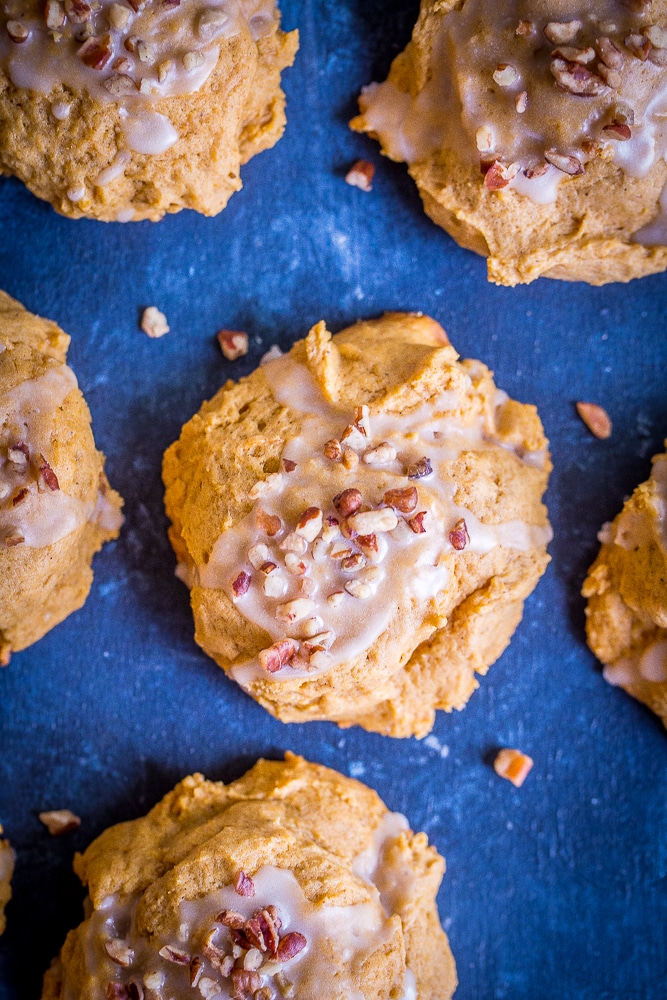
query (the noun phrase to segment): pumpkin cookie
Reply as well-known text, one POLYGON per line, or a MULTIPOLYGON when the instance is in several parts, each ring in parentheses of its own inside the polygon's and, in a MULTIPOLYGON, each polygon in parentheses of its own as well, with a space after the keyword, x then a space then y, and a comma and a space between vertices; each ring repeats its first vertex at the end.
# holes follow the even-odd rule
POLYGON ((456 986, 455 966, 434 902, 445 864, 424 834, 412 834, 403 815, 390 813, 374 791, 343 775, 289 754, 284 762, 259 761, 244 777, 226 786, 194 775, 181 782, 146 817, 110 828, 75 860, 75 870, 89 890, 85 921, 68 935, 59 959, 45 977, 43 1000, 110 998, 260 1000, 297 997, 301 1000, 398 1000, 409 997, 449 1000, 456 986))
MULTIPOLYGON (((8 840, 4 839, 0 839, 0 935, 4 933, 6 925, 5 907, 12 897, 11 880, 14 870, 15 856, 8 840)), ((0 835, 3 831, 2 826, 0 826, 0 835)))
POLYGON ((387 157, 406 162, 421 194, 426 212, 462 245, 488 258, 488 279, 503 286, 530 282, 540 276, 600 284, 639 277, 667 269, 667 0, 628 2, 601 0, 591 7, 579 1, 424 0, 410 45, 394 61, 387 82, 366 87, 360 99, 361 113, 351 125, 378 138, 387 157))
POLYGON ((17 302, 0 291, 0 662, 7 664, 11 653, 28 647, 84 603, 92 582, 91 559, 105 541, 117 537, 122 521, 120 496, 109 487, 104 471, 104 456, 95 448, 89 411, 72 371, 65 363, 69 337, 52 322, 30 314, 17 302))
POLYGON ((280 32, 276 0, 60 0, 9 0, 0 11, 0 172, 17 175, 37 197, 50 201, 59 213, 75 218, 85 216, 105 221, 158 220, 166 213, 191 208, 206 215, 218 214, 241 185, 238 168, 255 154, 274 145, 285 129, 284 95, 280 87, 281 71, 292 63, 297 47, 297 34, 280 32))
POLYGON ((396 736, 424 735, 432 728, 436 709, 462 708, 477 685, 476 678, 502 653, 521 618, 524 601, 547 566, 546 546, 552 536, 541 500, 550 469, 547 445, 535 407, 516 403, 497 390, 488 369, 478 361, 460 361, 439 324, 423 315, 389 314, 381 319, 359 323, 332 338, 321 322, 285 356, 265 364, 237 384, 230 382, 189 422, 165 456, 166 506, 181 577, 191 586, 197 641, 251 696, 284 722, 326 719, 396 736))
POLYGON ((654 457, 651 477, 637 488, 614 521, 604 526, 600 534, 601 550, 584 583, 583 594, 588 599, 586 628, 589 646, 604 665, 604 677, 610 684, 622 687, 630 694, 650 707, 667 727, 667 454, 654 457))

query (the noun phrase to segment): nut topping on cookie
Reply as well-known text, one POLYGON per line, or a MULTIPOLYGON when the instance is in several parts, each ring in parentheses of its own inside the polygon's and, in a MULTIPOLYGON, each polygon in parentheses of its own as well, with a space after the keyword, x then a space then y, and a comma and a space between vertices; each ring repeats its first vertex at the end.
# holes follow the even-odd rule
POLYGON ((253 897, 255 894, 255 886, 251 877, 245 874, 243 870, 238 871, 235 883, 235 890, 238 895, 246 897, 253 897))

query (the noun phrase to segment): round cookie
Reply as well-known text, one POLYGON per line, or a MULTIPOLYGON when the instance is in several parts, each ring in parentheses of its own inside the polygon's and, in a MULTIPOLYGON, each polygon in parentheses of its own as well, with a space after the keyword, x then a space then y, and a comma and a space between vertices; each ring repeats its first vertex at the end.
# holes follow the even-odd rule
POLYGON ((104 471, 104 456, 96 450, 90 423, 90 413, 71 369, 65 363, 70 338, 54 323, 28 313, 20 304, 0 291, 0 663, 7 664, 11 653, 28 647, 84 603, 92 582, 91 561, 104 542, 117 537, 122 521, 120 496, 109 487, 104 471))
POLYGON ((589 646, 604 665, 604 677, 612 685, 622 687, 631 695, 647 705, 667 724, 667 454, 654 457, 651 477, 637 488, 614 521, 604 526, 600 534, 601 548, 584 584, 582 593, 588 599, 586 629, 589 646))
POLYGON ((377 137, 389 158, 407 162, 429 216, 463 246, 487 257, 489 280, 502 285, 526 284, 541 276, 600 284, 643 276, 667 269, 667 0, 602 0, 591 7, 578 0, 509 0, 423 0, 411 43, 394 61, 387 82, 365 88, 352 127, 377 137))
POLYGON ((490 371, 478 361, 459 361, 439 323, 420 314, 387 314, 381 319, 360 323, 332 337, 321 322, 283 358, 267 363, 238 383, 228 382, 183 429, 180 439, 166 451, 163 472, 171 540, 179 561, 178 575, 190 585, 198 644, 254 698, 282 721, 330 720, 395 736, 424 735, 433 727, 436 709, 462 708, 477 685, 476 678, 502 653, 522 616, 523 603, 547 565, 546 545, 552 536, 541 500, 550 470, 547 444, 535 407, 515 403, 495 388, 490 371))
POLYGON ((284 95, 280 87, 281 71, 292 63, 298 45, 297 33, 282 33, 274 0, 49 0, 9 0, 0 11, 0 172, 17 175, 37 197, 50 201, 57 211, 74 219, 84 216, 107 221, 154 220, 187 207, 210 216, 219 213, 241 185, 238 168, 255 154, 274 145, 285 129, 284 95))
POLYGON ((89 892, 84 923, 68 935, 60 956, 45 977, 43 1000, 110 998, 121 1000, 183 998, 262 1000, 297 997, 301 1000, 408 1000, 449 1000, 456 986, 455 964, 434 903, 445 865, 424 834, 412 834, 403 815, 390 813, 373 790, 336 772, 287 753, 285 762, 259 761, 244 777, 226 786, 194 775, 183 780, 146 817, 110 828, 76 859, 74 868, 89 892))

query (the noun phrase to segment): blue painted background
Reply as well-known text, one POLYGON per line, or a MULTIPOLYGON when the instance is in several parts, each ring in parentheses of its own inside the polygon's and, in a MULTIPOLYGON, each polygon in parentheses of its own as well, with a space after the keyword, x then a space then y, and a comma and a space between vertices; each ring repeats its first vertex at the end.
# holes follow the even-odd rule
POLYGON ((97 441, 108 457, 109 478, 126 499, 126 525, 120 539, 96 558, 94 587, 86 606, 0 672, 0 818, 19 855, 7 931, 0 944, 0 998, 38 998, 42 972, 80 916, 81 889, 71 870, 72 855, 112 822, 141 815, 182 776, 196 769, 225 780, 239 776, 258 757, 291 749, 367 781, 430 836, 449 862, 439 902, 460 971, 458 999, 663 1000, 667 995, 667 738, 650 712, 606 684, 584 642, 580 585, 597 549, 596 532, 650 470, 650 459, 667 435, 667 276, 601 289, 543 281, 513 291, 487 285, 484 261, 459 248, 426 218, 404 167, 382 160, 375 144, 346 129, 361 85, 384 76, 391 60, 409 37, 417 2, 283 0, 284 26, 302 31, 296 66, 284 75, 289 121, 285 139, 243 169, 244 188, 216 220, 183 213, 156 224, 109 225, 63 220, 13 180, 0 181, 0 285, 34 311, 57 320, 72 336, 70 359, 92 410, 97 441), (187 591, 175 578, 162 505, 160 456, 188 418, 225 379, 247 373, 273 342, 285 348, 322 317, 335 329, 387 309, 425 310, 443 323, 462 355, 481 358, 495 370, 498 384, 519 399, 538 403, 553 449, 555 469, 547 497, 555 531, 550 568, 531 599, 513 643, 462 714, 439 716, 432 738, 397 742, 328 724, 282 725, 249 700, 194 646, 187 591), (536 766, 521 791, 495 777, 489 762, 497 746, 514 744, 534 756, 536 766), (595 441, 575 415, 576 399, 599 400, 615 421, 610 441, 595 441), (77 834, 52 840, 36 818, 39 810, 69 807, 83 818, 77 834), (248 330, 251 354, 235 364, 224 361, 213 338, 220 326, 248 330), (348 165, 361 155, 378 166, 373 192, 365 195, 342 181, 348 165), (173 332, 153 342, 137 330, 142 307, 155 304, 166 312, 173 332))

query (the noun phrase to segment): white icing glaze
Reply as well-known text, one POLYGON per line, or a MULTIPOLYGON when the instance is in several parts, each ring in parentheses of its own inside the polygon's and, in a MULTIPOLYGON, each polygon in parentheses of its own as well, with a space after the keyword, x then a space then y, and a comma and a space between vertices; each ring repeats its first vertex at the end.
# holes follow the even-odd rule
POLYGON ((158 155, 165 152, 177 142, 179 135, 167 117, 156 112, 143 112, 129 118, 124 122, 123 129, 128 148, 134 152, 150 155, 158 155))
MULTIPOLYGON (((258 969, 261 985, 275 988, 274 974, 282 974, 294 985, 297 1000, 363 1000, 363 996, 354 986, 354 979, 367 957, 388 941, 391 931, 376 890, 371 886, 370 902, 343 906, 315 905, 307 899, 292 871, 266 865, 253 875, 254 896, 241 896, 229 885, 194 901, 182 901, 178 918, 167 937, 148 940, 136 932, 137 896, 124 901, 114 896, 108 897, 97 910, 91 912, 83 935, 87 969, 105 996, 107 982, 125 984, 136 982, 153 991, 151 1000, 192 1000, 203 996, 231 998, 234 990, 230 976, 211 962, 211 951, 205 951, 206 943, 225 955, 233 953, 229 930, 215 919, 222 910, 232 910, 246 920, 267 907, 274 906, 281 921, 280 936, 294 932, 306 937, 306 946, 288 962, 270 961, 258 969), (190 983, 189 961, 197 955, 202 967, 201 979, 195 988, 190 983), (188 962, 181 965, 158 954, 166 947, 187 956, 188 962), (109 957, 108 949, 117 952, 120 944, 126 965, 118 965, 109 957)), ((77 987, 69 981, 65 969, 62 1000, 78 1000, 77 987)), ((254 957, 270 959, 268 953, 254 957)), ((245 953, 238 949, 235 959, 245 953)))
POLYGON ((472 165, 480 161, 478 130, 487 129, 487 146, 482 142, 484 156, 507 165, 515 162, 521 169, 508 186, 542 205, 556 200, 558 186, 567 174, 551 165, 543 176, 527 177, 523 171, 545 163, 544 152, 551 149, 565 155, 575 155, 583 165, 595 153, 586 147, 587 140, 609 147, 617 164, 630 176, 643 177, 667 152, 667 50, 655 49, 645 62, 624 44, 627 37, 651 28, 650 14, 632 13, 618 0, 599 0, 592 13, 578 0, 561 0, 555 10, 553 3, 537 0, 528 5, 518 0, 498 4, 493 0, 467 0, 462 7, 443 16, 429 58, 429 69, 421 90, 413 96, 389 82, 364 88, 360 102, 366 130, 378 135, 389 157, 415 165, 447 148, 472 165), (579 20, 583 26, 571 45, 597 47, 588 68, 597 75, 600 64, 599 37, 610 38, 622 54, 622 64, 615 72, 618 78, 594 96, 582 97, 559 89, 549 67, 556 45, 546 40, 542 29, 552 20, 563 22, 579 20), (618 106, 635 112, 629 140, 619 141, 603 131, 604 126, 618 120, 618 106), (515 78, 509 85, 498 85, 492 75, 499 66, 510 66, 515 78), (532 24, 533 30, 526 35, 516 34, 518 23, 532 24), (524 112, 517 111, 517 98, 526 93, 524 112))
POLYGON ((667 638, 659 638, 648 646, 640 653, 624 657, 605 667, 603 673, 605 680, 614 686, 630 687, 639 682, 667 683, 667 638))
MULTIPOLYGON (((57 469, 51 469, 51 432, 53 417, 71 391, 77 388, 76 376, 68 366, 51 361, 44 373, 37 378, 25 381, 0 396, 0 544, 33 548, 42 548, 59 541, 95 516, 97 508, 92 500, 85 502, 69 496, 60 489, 57 480, 57 469), (56 483, 47 479, 41 471, 44 460, 56 478, 56 483)), ((101 511, 111 506, 100 496, 101 511)), ((99 516, 110 518, 110 512, 99 516)))
POLYGON ((106 186, 119 177, 123 175, 127 166, 131 161, 131 154, 126 150, 119 151, 111 165, 99 173, 94 182, 95 186, 102 187, 106 186))
MULTIPOLYGON (((206 564, 178 570, 189 585, 225 590, 245 617, 266 631, 274 644, 288 637, 300 648, 290 662, 269 673, 256 659, 236 664, 231 673, 244 688, 259 677, 276 681, 323 672, 364 653, 386 630, 397 606, 432 600, 448 586, 450 558, 456 553, 449 534, 463 518, 469 535, 464 549, 483 556, 499 544, 523 552, 551 541, 551 528, 516 521, 485 525, 467 509, 454 504, 456 485, 448 475, 446 464, 467 450, 484 450, 493 446, 481 419, 467 427, 452 415, 460 400, 455 392, 443 392, 439 398, 403 414, 372 414, 367 438, 358 433, 347 439, 360 457, 357 467, 346 478, 341 466, 324 457, 325 442, 338 437, 354 417, 328 403, 308 369, 286 356, 265 365, 263 369, 275 400, 302 414, 299 435, 286 443, 281 462, 295 463, 294 471, 277 473, 258 485, 261 493, 249 515, 219 537, 206 564), (359 535, 372 535, 376 549, 343 536, 332 497, 344 488, 357 488, 376 514, 383 508, 386 491, 416 487, 417 503, 409 512, 398 512, 392 527, 358 528, 359 535), (308 507, 320 511, 323 519, 313 538, 298 537, 298 520, 308 507), (425 456, 430 460, 434 474, 410 480, 405 471, 425 456), (365 457, 381 444, 393 450, 394 458, 379 465, 366 463, 365 457), (280 529, 272 538, 262 531, 262 517, 279 518, 280 529), (233 585, 240 572, 248 575, 251 584, 242 595, 234 594, 233 585), (418 533, 408 524, 418 512, 425 512, 424 533, 418 533), (276 568, 262 571, 262 564, 271 564, 276 568), (309 642, 316 634, 322 641, 309 642)), ((538 462, 536 455, 520 455, 523 461, 538 462)))

